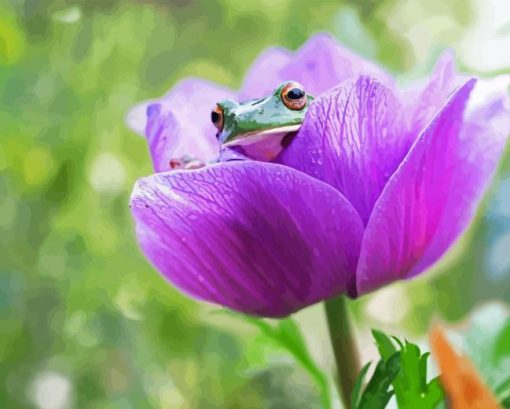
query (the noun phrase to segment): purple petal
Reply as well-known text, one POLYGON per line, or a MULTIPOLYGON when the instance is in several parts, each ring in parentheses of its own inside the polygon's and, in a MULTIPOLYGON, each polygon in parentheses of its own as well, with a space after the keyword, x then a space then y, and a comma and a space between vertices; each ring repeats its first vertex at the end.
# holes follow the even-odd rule
POLYGON ((359 213, 363 221, 367 222, 375 202, 387 181, 407 152, 413 141, 404 130, 399 116, 401 108, 392 91, 370 77, 362 76, 355 82, 350 81, 323 94, 312 103, 299 132, 288 148, 284 150, 278 159, 279 162, 297 169, 328 183, 339 190, 353 205, 359 213))
POLYGON ((367 227, 357 272, 357 285, 359 293, 366 293, 392 281, 417 275, 439 259, 468 225, 474 215, 476 208, 492 177, 510 131, 510 115, 501 105, 492 104, 481 110, 467 122, 463 123, 463 112, 475 80, 471 80, 456 91, 448 102, 420 136, 401 165, 388 183, 375 206, 367 227))
POLYGON ((281 70, 281 77, 285 80, 294 80, 300 82, 311 95, 317 96, 329 89, 349 79, 354 78, 361 74, 371 74, 383 82, 391 83, 390 76, 376 65, 364 59, 341 45, 331 36, 325 33, 321 33, 313 36, 300 48, 290 62, 281 70))
POLYGON ((141 136, 145 136, 145 130, 147 122, 147 108, 155 101, 147 101, 140 103, 131 108, 126 117, 126 122, 129 128, 137 133, 141 136))
POLYGON ((239 95, 240 101, 256 98, 261 98, 268 95, 282 82, 288 79, 284 77, 281 71, 291 60, 291 52, 283 48, 275 47, 267 49, 260 54, 255 61, 246 75, 241 89, 239 95))
POLYGON ((306 175, 281 165, 248 161, 235 161, 208 166, 199 170, 170 172, 153 175, 138 182, 133 192, 131 202, 139 242, 146 256, 161 273, 180 289, 196 297, 252 314, 273 317, 284 316, 313 303, 345 291, 353 282, 363 228, 361 221, 353 208, 340 193, 329 186, 306 175))
POLYGON ((158 173, 169 169, 168 160, 186 155, 205 161, 214 160, 218 152, 219 146, 215 136, 216 130, 210 119, 210 112, 218 101, 227 98, 233 98, 233 94, 225 88, 214 85, 206 81, 195 79, 186 79, 177 84, 171 91, 158 102, 149 104, 147 108, 147 121, 145 131, 155 169, 158 173))
POLYGON ((411 124, 410 128, 416 137, 430 121, 438 111, 442 107, 449 96, 456 88, 464 83, 467 79, 456 73, 455 56, 452 50, 446 50, 439 58, 430 77, 430 79, 422 90, 416 92, 408 93, 407 97, 410 102, 406 117, 411 118, 411 124))

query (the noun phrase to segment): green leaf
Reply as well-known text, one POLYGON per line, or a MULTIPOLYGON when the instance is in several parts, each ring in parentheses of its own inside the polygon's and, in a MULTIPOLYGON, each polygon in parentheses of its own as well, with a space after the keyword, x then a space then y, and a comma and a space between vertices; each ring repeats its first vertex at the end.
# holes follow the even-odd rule
POLYGON ((422 354, 418 346, 407 341, 400 350, 401 369, 393 384, 398 405, 400 409, 432 409, 436 408, 443 397, 442 389, 436 379, 427 385, 427 360, 429 353, 422 354))
POLYGON ((426 393, 428 397, 428 401, 431 402, 431 407, 438 407, 444 399, 444 392, 442 387, 440 381, 439 377, 436 377, 427 384, 426 388, 427 392, 426 393), (438 402, 434 405, 433 404, 434 402, 438 402))
POLYGON ((352 392, 351 399, 351 407, 353 408, 357 408, 360 401, 361 397, 362 388, 365 377, 371 364, 371 362, 369 362, 362 368, 356 379, 356 381, 352 392))
POLYGON ((386 360, 393 355, 397 354, 399 358, 399 371, 392 382, 393 389, 398 405, 400 409, 435 409, 443 399, 443 392, 440 384, 437 378, 427 384, 427 364, 429 352, 422 354, 418 346, 408 341, 403 342, 395 337, 391 337, 378 330, 371 330, 379 352, 383 360, 386 360))
POLYGON ((358 405, 355 409, 380 409, 385 408, 388 402, 393 395, 393 391, 389 389, 400 369, 400 357, 398 351, 386 360, 382 359, 379 361, 369 382, 364 390, 358 405))
POLYGON ((499 402, 504 402, 507 400, 510 400, 510 377, 500 383, 495 389, 494 391, 499 402))
POLYGON ((393 355, 397 351, 391 340, 387 335, 382 332, 378 330, 372 329, 372 334, 376 342, 379 353, 384 360, 386 360, 393 355))
POLYGON ((321 397, 322 406, 326 409, 331 407, 330 395, 328 378, 316 364, 312 358, 308 350, 300 329, 296 322, 291 318, 279 320, 275 325, 271 325, 268 321, 261 319, 228 311, 228 313, 247 322, 256 327, 267 337, 290 353, 301 367, 307 372, 318 387, 321 397))

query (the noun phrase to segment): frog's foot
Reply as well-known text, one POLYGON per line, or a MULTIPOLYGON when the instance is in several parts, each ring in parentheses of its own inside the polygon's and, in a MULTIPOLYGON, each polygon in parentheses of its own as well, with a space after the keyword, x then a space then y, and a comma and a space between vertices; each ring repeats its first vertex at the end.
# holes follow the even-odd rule
POLYGON ((171 170, 189 170, 201 168, 206 166, 206 163, 196 158, 192 158, 188 156, 186 156, 179 158, 172 158, 169 162, 169 166, 171 170))

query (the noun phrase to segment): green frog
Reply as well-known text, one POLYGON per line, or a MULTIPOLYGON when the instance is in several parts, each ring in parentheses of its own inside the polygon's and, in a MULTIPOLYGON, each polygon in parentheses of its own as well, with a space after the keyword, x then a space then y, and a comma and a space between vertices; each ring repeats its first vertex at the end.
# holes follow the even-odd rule
POLYGON ((225 100, 218 102, 211 114, 211 120, 218 130, 217 137, 222 148, 235 147, 247 156, 253 159, 270 161, 274 159, 289 142, 288 136, 292 137, 302 124, 305 114, 314 97, 307 95, 302 85, 294 81, 287 81, 279 85, 268 97, 239 103, 232 100, 225 100))

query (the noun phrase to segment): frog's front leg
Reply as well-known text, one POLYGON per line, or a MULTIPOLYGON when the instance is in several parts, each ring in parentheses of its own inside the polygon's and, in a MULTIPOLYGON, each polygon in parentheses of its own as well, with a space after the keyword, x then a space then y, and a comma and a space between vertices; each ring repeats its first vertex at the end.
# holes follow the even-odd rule
POLYGON ((169 168, 172 170, 187 170, 198 169, 206 166, 211 164, 228 162, 235 161, 245 160, 249 160, 249 158, 231 148, 221 148, 216 158, 210 161, 206 162, 199 159, 188 156, 184 156, 179 158, 174 158, 170 159, 169 164, 169 168))
POLYGON ((218 156, 214 162, 212 163, 228 162, 235 161, 250 160, 248 157, 242 154, 234 149, 226 147, 221 147, 218 156))

